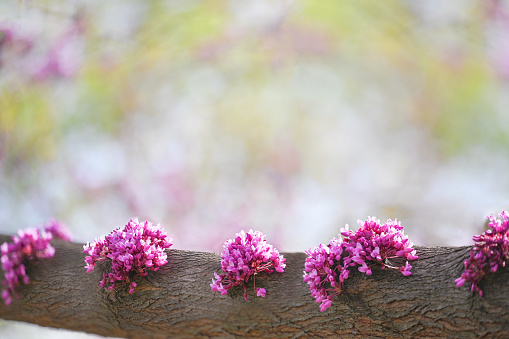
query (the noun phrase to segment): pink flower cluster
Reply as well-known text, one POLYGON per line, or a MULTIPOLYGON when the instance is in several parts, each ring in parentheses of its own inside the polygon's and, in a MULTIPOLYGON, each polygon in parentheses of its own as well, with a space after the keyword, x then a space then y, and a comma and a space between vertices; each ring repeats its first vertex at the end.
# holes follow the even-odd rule
MULTIPOLYGON (((235 239, 227 240, 224 245, 221 264, 225 274, 218 274, 214 272, 215 280, 210 284, 212 291, 218 291, 223 295, 227 294, 228 290, 233 287, 239 285, 243 285, 244 289, 244 297, 247 301, 247 288, 246 284, 251 276, 255 279, 256 274, 263 272, 271 273, 275 270, 280 273, 284 272, 286 259, 271 245, 265 240, 265 235, 258 231, 249 230, 247 233, 243 231, 237 233, 235 239)), ((262 288, 257 288, 254 282, 254 290, 258 296, 265 297, 267 291, 262 288)))
POLYGON ((138 219, 131 219, 128 224, 121 228, 117 228, 108 235, 97 240, 92 244, 84 245, 84 253, 88 254, 85 261, 88 274, 94 269, 96 262, 110 259, 112 264, 111 273, 103 273, 103 278, 100 282, 100 287, 105 287, 109 284, 108 289, 114 289, 119 282, 125 282, 130 284, 130 288, 129 293, 133 293, 134 289, 137 285, 134 279, 138 276, 145 276, 148 274, 147 270, 157 271, 159 268, 167 263, 167 255, 164 250, 173 245, 172 240, 161 228, 159 224, 154 226, 151 222, 147 221, 138 224, 138 219))
POLYGON ((25 230, 19 230, 18 235, 12 236, 12 243, 4 242, 1 246, 1 256, 2 270, 4 271, 5 279, 2 283, 6 287, 2 292, 2 298, 7 305, 11 304, 14 294, 18 297, 17 288, 20 283, 29 284, 29 278, 26 273, 25 266, 27 260, 40 259, 53 257, 55 250, 51 244, 52 238, 60 238, 67 241, 70 241, 70 234, 64 225, 52 219, 40 229, 29 228, 25 230))
POLYGON ((306 253, 308 256, 305 261, 304 282, 308 283, 310 288, 311 294, 315 298, 317 303, 321 303, 320 308, 321 312, 325 311, 332 303, 333 297, 340 294, 343 289, 344 281, 349 277, 349 271, 346 266, 341 264, 342 255, 344 248, 343 243, 338 238, 333 238, 328 245, 320 244, 312 250, 307 250, 306 253))
POLYGON ((475 245, 470 253, 470 257, 464 262, 465 269, 461 276, 455 280, 457 287, 461 287, 468 281, 471 285, 471 291, 477 291, 481 297, 484 294, 478 285, 484 276, 491 272, 496 272, 499 267, 505 267, 509 262, 509 213, 504 210, 499 215, 503 220, 498 220, 492 215, 488 217, 490 229, 487 230, 480 235, 475 235, 473 238, 475 245))
POLYGON ((69 230, 62 224, 54 219, 50 219, 44 226, 44 231, 48 232, 55 238, 61 239, 67 241, 71 241, 71 234, 69 230))
POLYGON ((403 233, 403 228, 397 220, 393 221, 389 219, 385 224, 381 225, 379 220, 373 217, 368 217, 367 221, 358 221, 360 227, 356 232, 349 230, 348 225, 341 232, 343 240, 333 238, 328 245, 321 244, 313 249, 306 251, 307 257, 305 262, 304 281, 308 283, 312 295, 320 305, 321 312, 325 311, 332 303, 333 297, 340 294, 343 289, 344 282, 349 276, 349 267, 358 266, 358 270, 368 275, 372 274, 371 267, 376 264, 380 264, 382 269, 389 268, 400 270, 403 275, 410 276, 412 266, 408 264, 408 260, 414 260, 418 258, 412 244, 403 233), (399 257, 407 260, 404 266, 396 267, 389 260, 399 257))

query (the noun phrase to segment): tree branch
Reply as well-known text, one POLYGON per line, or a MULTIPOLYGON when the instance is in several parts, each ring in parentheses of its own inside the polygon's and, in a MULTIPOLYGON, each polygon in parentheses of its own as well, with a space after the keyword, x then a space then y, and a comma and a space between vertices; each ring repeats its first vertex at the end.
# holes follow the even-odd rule
MULTIPOLYGON (((416 247, 419 259, 412 262, 412 275, 404 278, 399 271, 375 268, 371 277, 354 270, 345 284, 345 291, 334 300, 331 308, 321 314, 302 278, 305 253, 282 253, 287 260, 286 273, 257 276, 256 285, 267 289, 266 298, 255 297, 251 281, 248 287, 248 302, 244 300, 242 287, 233 288, 226 297, 210 290, 210 284, 214 271, 220 272, 220 256, 212 253, 168 250, 168 263, 158 271, 136 279, 138 286, 133 294, 128 294, 128 287, 120 285, 113 292, 98 286, 104 267, 98 266, 92 273, 86 274, 82 245, 55 240, 56 255, 52 258, 27 264, 27 272, 31 280, 30 284, 20 288, 21 298, 8 306, 0 302, 0 318, 109 336, 137 338, 157 337, 226 337, 243 336, 289 337, 326 336, 357 337, 482 337, 509 337, 509 273, 507 268, 486 276, 481 284, 485 296, 474 295, 467 287, 456 288, 454 280, 462 274, 464 261, 469 255, 470 247, 447 248, 443 247, 416 247)), ((0 243, 10 241, 10 237, 0 235, 0 243)))

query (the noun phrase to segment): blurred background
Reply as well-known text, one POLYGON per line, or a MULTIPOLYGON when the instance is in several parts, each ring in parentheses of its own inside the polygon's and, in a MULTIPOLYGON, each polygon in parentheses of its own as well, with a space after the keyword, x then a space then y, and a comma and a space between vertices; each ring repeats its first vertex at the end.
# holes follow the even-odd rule
MULTIPOLYGON (((340 228, 370 216, 400 220, 409 238, 417 245, 469 245, 472 236, 483 231, 486 216, 508 208, 509 194, 509 6, 508 1, 484 0, 405 0, 337 2, 332 0, 258 1, 165 1, 125 0, 25 1, 3 0, 0 5, 0 234, 14 234, 17 229, 38 226, 53 216, 70 227, 76 242, 87 243, 127 223, 132 216, 158 223, 173 237, 175 249, 221 252, 223 242, 242 229, 252 228, 266 233, 268 241, 284 252, 303 251, 337 235, 340 228)), ((16 338, 42 335, 39 327, 1 321, 0 336, 16 338)), ((76 333, 47 330, 49 335, 93 337, 76 333)))

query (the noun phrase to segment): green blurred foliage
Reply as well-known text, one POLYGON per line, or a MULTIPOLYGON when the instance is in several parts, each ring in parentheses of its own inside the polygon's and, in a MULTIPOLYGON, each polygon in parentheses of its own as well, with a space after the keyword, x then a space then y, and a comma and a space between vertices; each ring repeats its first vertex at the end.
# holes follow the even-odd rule
POLYGON ((0 91, 0 140, 2 140, 2 157, 7 171, 16 170, 25 160, 31 163, 39 161, 47 161, 53 157, 55 145, 58 139, 57 127, 54 118, 51 102, 47 100, 48 93, 46 88, 37 86, 28 86, 18 90, 12 90, 4 86, 0 91))

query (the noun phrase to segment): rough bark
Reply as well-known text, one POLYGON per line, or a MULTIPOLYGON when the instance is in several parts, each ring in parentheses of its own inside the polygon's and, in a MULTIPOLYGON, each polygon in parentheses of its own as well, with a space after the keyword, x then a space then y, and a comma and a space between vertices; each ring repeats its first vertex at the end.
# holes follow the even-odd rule
MULTIPOLYGON (((128 294, 127 286, 120 286, 114 291, 99 288, 98 284, 102 274, 100 266, 88 275, 85 271, 81 244, 54 241, 56 256, 36 263, 28 263, 26 268, 32 283, 20 288, 21 298, 8 307, 0 302, 0 318, 115 337, 242 337, 253 336, 276 337, 369 337, 373 338, 422 337, 509 337, 509 273, 506 268, 485 277, 481 285, 485 293, 484 297, 474 294, 466 287, 456 289, 454 281, 463 271, 463 262, 468 256, 470 247, 447 248, 443 247, 416 247, 420 259, 413 261, 412 276, 406 277, 393 270, 374 269, 370 277, 355 271, 345 284, 345 291, 335 299, 331 308, 321 314, 302 278, 303 265, 306 257, 305 253, 283 253, 287 261, 286 273, 257 276, 256 285, 267 289, 266 298, 255 297, 252 282, 248 286, 248 301, 244 300, 242 287, 237 287, 224 296, 210 290, 210 283, 214 271, 220 271, 219 254, 175 250, 168 250, 168 263, 159 271, 137 279, 138 286, 133 294, 128 294)), ((5 236, 0 236, 0 242, 11 240, 5 236)))

